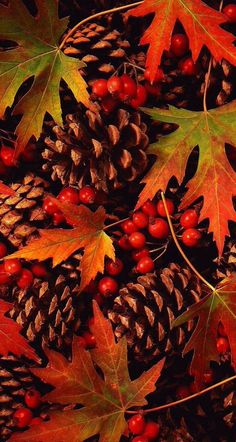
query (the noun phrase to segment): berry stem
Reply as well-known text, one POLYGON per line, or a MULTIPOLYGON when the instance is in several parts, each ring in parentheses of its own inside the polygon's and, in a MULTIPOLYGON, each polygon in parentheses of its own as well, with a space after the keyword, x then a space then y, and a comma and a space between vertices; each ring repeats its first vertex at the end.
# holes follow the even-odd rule
POLYGON ((204 284, 208 286, 212 292, 215 292, 216 289, 202 276, 192 264, 187 257, 181 247, 175 233, 173 226, 168 210, 166 203, 165 197, 163 192, 162 191, 161 195, 166 213, 169 226, 173 239, 177 248, 185 261, 192 270, 204 284))
POLYGON ((115 222, 104 227, 103 231, 104 229, 104 231, 107 230, 107 229, 117 225, 125 221, 131 219, 128 217, 123 219, 122 219, 115 222))
POLYGON ((103 11, 101 11, 86 18, 76 24, 68 33, 63 39, 59 47, 60 50, 62 50, 68 38, 71 37, 78 28, 82 25, 94 19, 108 14, 117 12, 132 8, 133 7, 137 6, 143 3, 143 0, 137 2, 125 5, 107 10, 103 11))
MULTIPOLYGON (((144 410, 142 410, 142 413, 147 414, 156 411, 160 411, 168 408, 173 407, 186 402, 193 399, 197 397, 199 397, 208 392, 225 384, 231 381, 236 380, 236 375, 233 376, 228 378, 227 378, 200 391, 184 398, 167 404, 161 405, 160 406, 144 410)), ((137 414, 137 410, 134 411, 130 410, 125 413, 132 414, 137 414)))

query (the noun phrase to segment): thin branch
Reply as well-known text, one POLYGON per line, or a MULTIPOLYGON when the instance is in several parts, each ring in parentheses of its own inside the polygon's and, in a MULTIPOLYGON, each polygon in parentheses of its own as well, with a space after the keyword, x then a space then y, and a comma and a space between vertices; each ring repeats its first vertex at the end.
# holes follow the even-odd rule
POLYGON ((131 218, 128 217, 120 220, 118 220, 118 221, 111 224, 105 226, 103 230, 105 231, 106 230, 109 228, 113 227, 131 218))
POLYGON ((129 4, 103 11, 101 11, 86 18, 76 24, 68 33, 63 39, 59 47, 60 50, 62 50, 68 38, 71 37, 78 28, 84 24, 94 19, 108 14, 126 10, 139 5, 143 3, 143 0, 141 1, 137 1, 139 2, 129 4))
POLYGON ((187 257, 181 247, 178 240, 177 239, 173 226, 168 210, 166 203, 165 197, 163 192, 162 191, 161 195, 166 213, 168 222, 172 236, 177 248, 185 261, 192 270, 204 284, 208 286, 212 292, 215 292, 215 287, 212 286, 197 270, 192 264, 187 257))
MULTIPOLYGON (((145 414, 150 413, 156 411, 160 411, 165 409, 179 405, 193 399, 197 397, 199 397, 208 392, 227 383, 231 381, 236 380, 236 375, 230 377, 211 386, 192 395, 176 401, 156 407, 144 410, 141 412, 145 414)), ((126 411, 126 413, 131 414, 137 414, 137 409, 136 411, 128 410, 130 411, 126 411)))

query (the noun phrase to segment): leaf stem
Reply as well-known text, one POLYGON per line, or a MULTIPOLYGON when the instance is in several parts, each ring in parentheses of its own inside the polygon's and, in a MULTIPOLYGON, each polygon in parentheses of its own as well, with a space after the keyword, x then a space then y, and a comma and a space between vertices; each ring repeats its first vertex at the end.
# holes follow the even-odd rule
POLYGON ((192 270, 203 283, 209 287, 212 292, 215 292, 215 287, 212 286, 197 270, 192 264, 187 257, 181 247, 178 240, 177 239, 173 226, 168 210, 166 203, 165 197, 163 192, 162 191, 161 195, 166 213, 168 222, 173 239, 177 248, 185 261, 192 270))
MULTIPOLYGON (((228 378, 202 390, 198 392, 184 398, 167 404, 161 405, 160 406, 144 410, 143 411, 144 414, 150 413, 156 411, 160 411, 168 408, 173 407, 193 399, 202 395, 210 391, 227 383, 231 381, 236 380, 236 375, 233 376, 228 378)), ((125 413, 132 414, 137 414, 137 411, 129 410, 125 413)))
POLYGON ((60 50, 62 50, 68 38, 82 25, 94 19, 108 14, 113 13, 132 8, 133 7, 137 6, 143 3, 144 0, 136 2, 107 10, 103 11, 101 11, 86 18, 76 24, 68 33, 63 39, 59 47, 60 50))

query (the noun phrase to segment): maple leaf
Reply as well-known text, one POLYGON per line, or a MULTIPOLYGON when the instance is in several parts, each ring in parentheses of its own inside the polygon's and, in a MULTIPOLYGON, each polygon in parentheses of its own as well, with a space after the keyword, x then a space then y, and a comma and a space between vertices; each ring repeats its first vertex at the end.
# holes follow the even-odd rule
POLYGON ((227 158, 225 151, 225 142, 236 147, 236 129, 235 125, 236 111, 236 100, 224 106, 205 112, 195 112, 170 106, 169 110, 153 109, 142 109, 155 120, 178 124, 178 129, 166 136, 161 137, 160 141, 150 146, 147 152, 158 156, 157 160, 142 182, 146 184, 140 195, 137 207, 141 206, 148 198, 152 199, 159 189, 165 190, 170 178, 174 175, 180 184, 184 177, 188 159, 194 147, 199 146, 199 158, 197 172, 188 184, 188 190, 181 203, 180 209, 187 207, 200 197, 204 196, 204 202, 199 221, 209 217, 209 231, 213 232, 213 236, 216 242, 220 255, 222 254, 225 236, 229 234, 228 220, 236 221, 236 213, 233 206, 232 196, 236 194, 236 175, 227 158))
POLYGON ((190 370, 195 377, 196 384, 199 389, 204 386, 204 375, 209 369, 210 360, 219 362, 219 354, 216 347, 217 337, 217 333, 219 322, 223 324, 230 343, 232 363, 235 368, 236 358, 236 342, 235 338, 236 334, 236 277, 232 278, 226 278, 220 282, 217 287, 200 301, 193 305, 173 322, 174 327, 178 326, 189 320, 199 318, 196 327, 184 349, 183 355, 194 349, 190 370))
POLYGON ((60 403, 64 405, 69 404, 81 404, 84 408, 68 411, 51 413, 50 420, 24 433, 12 435, 11 441, 18 442, 22 441, 47 442, 54 440, 79 442, 100 433, 100 442, 118 442, 128 426, 123 414, 130 408, 137 406, 141 407, 147 404, 145 397, 155 390, 155 385, 160 375, 164 363, 164 359, 142 374, 138 379, 131 381, 128 370, 127 357, 127 345, 125 336, 116 344, 110 322, 105 319, 96 303, 94 303, 94 324, 92 328, 97 344, 96 349, 90 352, 80 347, 76 338, 73 343, 73 357, 71 362, 67 361, 63 355, 51 350, 45 350, 49 361, 48 367, 39 369, 32 369, 33 373, 45 382, 50 384, 56 388, 44 396, 45 401, 60 403), (97 365, 103 373, 103 378, 95 368, 97 365))
POLYGON ((220 27, 221 24, 227 22, 224 14, 209 7, 200 0, 145 0, 142 4, 131 10, 126 13, 127 16, 143 17, 149 14, 155 14, 152 23, 145 32, 141 40, 141 44, 145 45, 149 45, 146 64, 150 69, 150 77, 153 82, 155 75, 160 64, 162 55, 164 49, 169 50, 170 46, 173 29, 177 19, 181 22, 189 38, 193 59, 196 61, 203 46, 207 46, 216 60, 221 61, 223 57, 235 65, 236 63, 236 49, 233 44, 235 37, 231 34, 220 27))
POLYGON ((23 355, 35 361, 39 362, 40 360, 33 349, 29 345, 26 339, 20 334, 21 326, 19 325, 11 319, 5 316, 7 312, 11 309, 12 304, 4 301, 0 299, 0 355, 7 356, 10 352, 17 356, 21 356, 23 355))
POLYGON ((38 11, 37 16, 33 17, 28 11, 21 0, 13 0, 8 7, 0 5, 0 40, 6 40, 16 43, 16 46, 0 52, 0 118, 2 118, 7 106, 12 106, 17 92, 22 83, 29 78, 34 77, 33 83, 30 89, 17 104, 14 110, 14 114, 23 114, 20 122, 16 129, 17 139, 16 153, 18 156, 33 135, 38 139, 40 135, 45 113, 49 113, 58 125, 62 125, 59 86, 62 79, 66 82, 77 100, 89 106, 89 96, 86 88, 86 84, 78 70, 85 65, 77 59, 66 56, 61 50, 58 45, 61 35, 65 32, 68 22, 67 18, 57 19, 58 0, 35 0, 38 11))
POLYGON ((80 291, 87 286, 91 280, 95 278, 98 272, 104 273, 104 260, 106 256, 114 260, 115 258, 115 252, 111 238, 104 232, 104 223, 106 216, 105 211, 103 207, 98 208, 96 212, 92 212, 88 207, 82 205, 78 206, 68 203, 60 203, 56 198, 51 198, 54 203, 60 208, 69 224, 71 224, 76 228, 70 229, 50 229, 40 230, 40 238, 31 242, 26 246, 4 259, 13 258, 24 258, 28 260, 32 260, 36 259, 40 261, 45 260, 49 258, 53 258, 53 266, 56 266, 66 259, 78 249, 84 249, 84 253, 80 263, 81 278, 80 291))

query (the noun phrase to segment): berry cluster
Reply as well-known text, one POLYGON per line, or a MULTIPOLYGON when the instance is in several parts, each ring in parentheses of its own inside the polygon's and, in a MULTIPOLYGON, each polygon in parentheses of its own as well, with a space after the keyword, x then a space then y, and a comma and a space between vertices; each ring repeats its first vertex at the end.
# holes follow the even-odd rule
POLYGON ((182 233, 182 241, 185 246, 190 247, 196 247, 199 243, 202 236, 200 231, 196 228, 198 224, 199 220, 199 217, 195 209, 188 209, 181 215, 180 220, 180 224, 183 229, 184 229, 182 233))
POLYGON ((43 419, 39 416, 34 416, 33 411, 37 413, 38 414, 37 412, 41 404, 41 395, 39 391, 35 389, 31 389, 26 392, 24 400, 25 400, 26 407, 22 407, 18 409, 17 410, 14 414, 13 417, 16 427, 21 429, 29 426, 38 425, 43 422, 43 419))
POLYGON ((186 34, 177 33, 172 36, 170 50, 169 56, 174 56, 181 59, 180 60, 178 64, 178 67, 182 74, 188 76, 192 76, 197 74, 198 70, 197 66, 194 62, 191 56, 186 56, 189 51, 189 42, 188 38, 186 34))
POLYGON ((236 4, 227 4, 223 9, 223 13, 225 14, 226 18, 226 20, 230 23, 236 23, 236 4))
POLYGON ((149 442, 156 441, 158 437, 160 430, 160 425, 157 423, 153 421, 148 421, 146 422, 145 418, 140 414, 136 414, 129 419, 128 424, 129 431, 135 436, 132 440, 132 442, 149 442))

